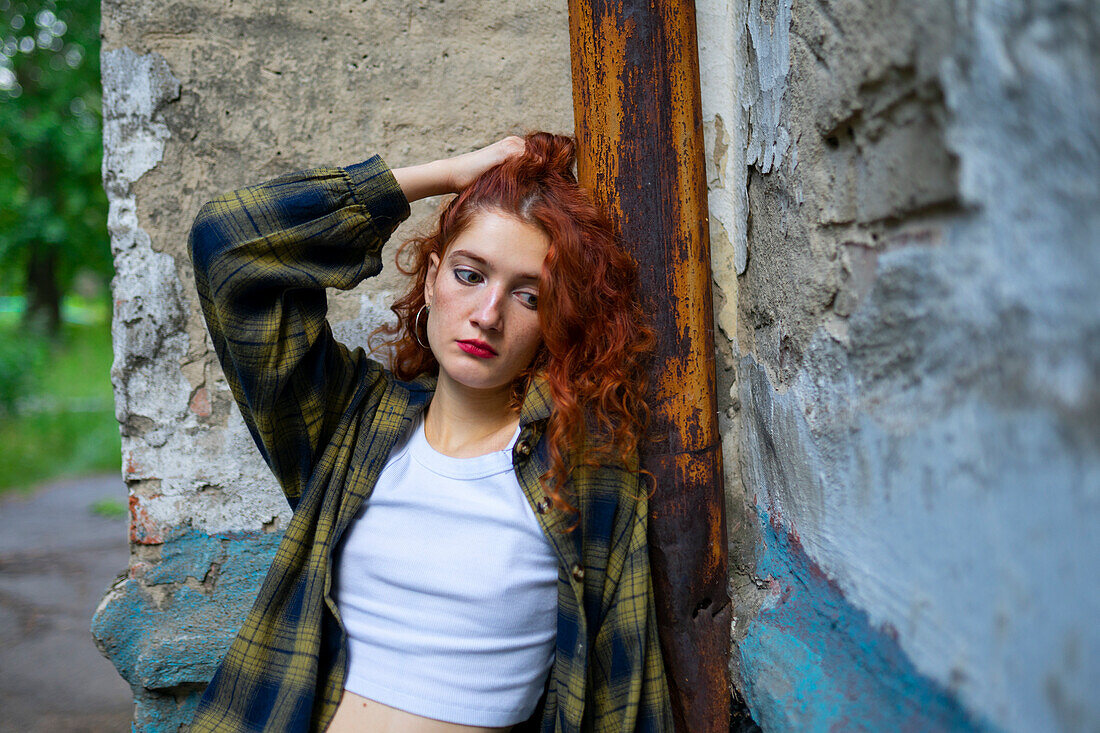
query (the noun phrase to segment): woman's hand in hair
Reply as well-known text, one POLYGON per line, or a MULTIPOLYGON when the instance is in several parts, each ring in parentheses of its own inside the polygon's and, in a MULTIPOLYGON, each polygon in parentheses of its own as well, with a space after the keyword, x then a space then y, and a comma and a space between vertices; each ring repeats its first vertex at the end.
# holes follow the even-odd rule
POLYGON ((453 157, 415 166, 393 169, 393 174, 397 180, 407 200, 411 202, 425 197, 453 193, 459 193, 482 173, 512 156, 522 154, 526 145, 522 137, 509 136, 480 149, 453 157))
POLYGON ((524 152, 525 144, 523 138, 516 136, 508 136, 483 148, 457 156, 446 161, 451 166, 452 186, 452 192, 458 193, 462 191, 480 175, 487 170, 514 155, 519 155, 524 152))

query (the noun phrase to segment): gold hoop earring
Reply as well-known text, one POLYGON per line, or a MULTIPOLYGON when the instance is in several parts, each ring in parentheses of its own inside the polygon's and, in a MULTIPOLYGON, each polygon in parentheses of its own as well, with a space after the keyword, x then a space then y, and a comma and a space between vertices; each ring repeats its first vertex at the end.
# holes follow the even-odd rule
POLYGON ((430 307, 426 302, 418 311, 414 320, 414 327, 413 331, 415 339, 422 348, 429 349, 431 348, 422 341, 419 335, 419 327, 420 317, 422 313, 427 315, 430 310, 430 307))

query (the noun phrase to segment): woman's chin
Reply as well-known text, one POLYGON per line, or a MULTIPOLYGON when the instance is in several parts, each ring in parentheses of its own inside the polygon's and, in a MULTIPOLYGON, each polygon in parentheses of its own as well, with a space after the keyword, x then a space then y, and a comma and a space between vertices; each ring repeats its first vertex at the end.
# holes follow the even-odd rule
POLYGON ((509 389, 512 380, 502 380, 498 377, 494 378, 483 371, 474 369, 446 370, 440 370, 441 381, 448 381, 456 388, 472 391, 490 393, 509 389))

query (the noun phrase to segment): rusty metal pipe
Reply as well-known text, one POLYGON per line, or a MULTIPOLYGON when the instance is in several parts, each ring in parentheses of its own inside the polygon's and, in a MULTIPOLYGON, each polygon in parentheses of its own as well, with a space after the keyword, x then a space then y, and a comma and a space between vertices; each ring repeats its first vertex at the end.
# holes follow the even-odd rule
POLYGON ((694 1, 687 0, 656 3, 633 0, 569 0, 569 12, 575 124, 580 181, 595 194, 640 265, 643 302, 654 316, 659 342, 652 375, 653 442, 643 453, 643 465, 655 475, 658 488, 650 504, 650 549, 662 645, 678 730, 694 733, 728 731, 730 708, 729 676, 730 608, 727 590, 727 553, 720 440, 718 433, 707 200, 694 1))

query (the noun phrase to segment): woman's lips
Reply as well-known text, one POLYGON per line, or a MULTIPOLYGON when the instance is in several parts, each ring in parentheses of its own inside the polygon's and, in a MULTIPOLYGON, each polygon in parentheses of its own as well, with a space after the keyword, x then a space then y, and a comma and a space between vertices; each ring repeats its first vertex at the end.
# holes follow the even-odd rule
POLYGON ((495 356, 495 353, 484 347, 478 345, 474 342, 466 341, 458 341, 457 343, 462 350, 469 354, 483 358, 489 358, 495 356))

